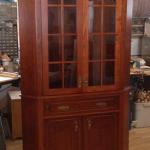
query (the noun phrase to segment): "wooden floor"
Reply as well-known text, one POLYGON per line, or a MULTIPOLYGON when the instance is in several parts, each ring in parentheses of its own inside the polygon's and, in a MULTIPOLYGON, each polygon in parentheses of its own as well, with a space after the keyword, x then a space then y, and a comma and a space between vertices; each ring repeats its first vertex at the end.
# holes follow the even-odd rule
POLYGON ((129 142, 129 150, 150 150, 150 128, 139 128, 137 129, 133 129, 130 131, 129 142))
POLYGON ((5 150, 23 150, 22 145, 22 140, 8 140, 6 141, 7 149, 5 150))
MULTIPOLYGON (((133 129, 130 131, 129 142, 129 150, 150 150, 150 128, 140 128, 138 129, 133 129)), ((22 147, 22 140, 10 141, 11 140, 7 141, 7 150, 23 150, 22 147)))

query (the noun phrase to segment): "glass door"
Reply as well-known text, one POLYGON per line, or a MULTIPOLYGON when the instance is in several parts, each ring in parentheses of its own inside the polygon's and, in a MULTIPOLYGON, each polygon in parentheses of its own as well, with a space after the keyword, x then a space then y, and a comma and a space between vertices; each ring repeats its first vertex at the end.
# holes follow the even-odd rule
POLYGON ((87 50, 88 54, 87 62, 88 66, 87 65, 88 70, 87 73, 88 75, 86 79, 84 79, 87 88, 92 88, 100 90, 106 90, 111 88, 113 89, 117 84, 119 80, 118 76, 119 72, 119 68, 120 62, 119 64, 120 48, 120 35, 121 31, 120 29, 121 21, 120 23, 121 17, 121 12, 120 8, 121 4, 121 0, 88 0, 88 13, 87 11, 88 17, 88 25, 87 29, 88 41, 88 46, 87 50))
POLYGON ((77 93, 87 91, 91 92, 93 88, 93 91, 109 90, 114 89, 119 85, 120 58, 121 28, 121 1, 123 0, 42 0, 42 27, 43 64, 43 71, 44 93, 47 94, 52 94, 54 95, 64 93, 77 93))
POLYGON ((43 32, 43 47, 44 53, 43 68, 43 72, 46 73, 43 77, 44 85, 44 90, 47 89, 45 93, 50 92, 50 94, 55 94, 55 92, 59 93, 78 92, 80 91, 81 84, 80 77, 80 72, 79 51, 81 51, 79 41, 81 41, 81 32, 80 30, 81 26, 79 21, 80 19, 81 14, 79 14, 81 5, 79 0, 45 0, 42 6, 44 6, 42 10, 44 15, 42 15, 43 32))

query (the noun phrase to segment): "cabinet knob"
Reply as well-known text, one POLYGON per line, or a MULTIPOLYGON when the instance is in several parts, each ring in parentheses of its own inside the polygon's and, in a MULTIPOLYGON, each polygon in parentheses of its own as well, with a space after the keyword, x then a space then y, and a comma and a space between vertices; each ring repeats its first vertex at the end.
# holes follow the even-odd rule
POLYGON ((79 121, 75 121, 74 124, 74 131, 77 132, 78 132, 79 127, 78 122, 79 121))
POLYGON ((90 130, 92 126, 92 120, 90 118, 88 121, 87 119, 88 126, 88 130, 90 130))
POLYGON ((70 107, 69 105, 61 105, 63 106, 58 106, 57 109, 61 111, 67 111, 71 108, 70 107))

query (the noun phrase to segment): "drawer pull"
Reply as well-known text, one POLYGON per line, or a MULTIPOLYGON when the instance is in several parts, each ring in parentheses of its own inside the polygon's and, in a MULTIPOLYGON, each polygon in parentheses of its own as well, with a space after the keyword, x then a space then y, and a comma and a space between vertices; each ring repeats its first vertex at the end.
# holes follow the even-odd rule
POLYGON ((97 105, 95 106, 102 107, 106 107, 107 105, 107 103, 105 102, 99 102, 95 104, 97 105))
POLYGON ((66 105, 61 105, 63 106, 58 106, 58 108, 57 109, 61 111, 68 111, 70 108, 70 106, 66 105))

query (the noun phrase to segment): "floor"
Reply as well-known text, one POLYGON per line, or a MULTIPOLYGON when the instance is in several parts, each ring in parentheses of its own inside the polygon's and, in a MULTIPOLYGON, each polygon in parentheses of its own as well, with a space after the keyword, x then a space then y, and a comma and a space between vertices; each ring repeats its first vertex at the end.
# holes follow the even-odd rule
MULTIPOLYGON (((150 128, 140 128, 138 129, 133 129, 130 131, 129 144, 129 150, 150 150, 150 128)), ((22 147, 22 140, 18 140, 14 141, 7 141, 7 150, 23 150, 22 147)))
POLYGON ((150 128, 140 128, 138 129, 133 129, 130 131, 130 135, 129 140, 130 141, 129 145, 130 149, 128 150, 150 150, 150 128))

